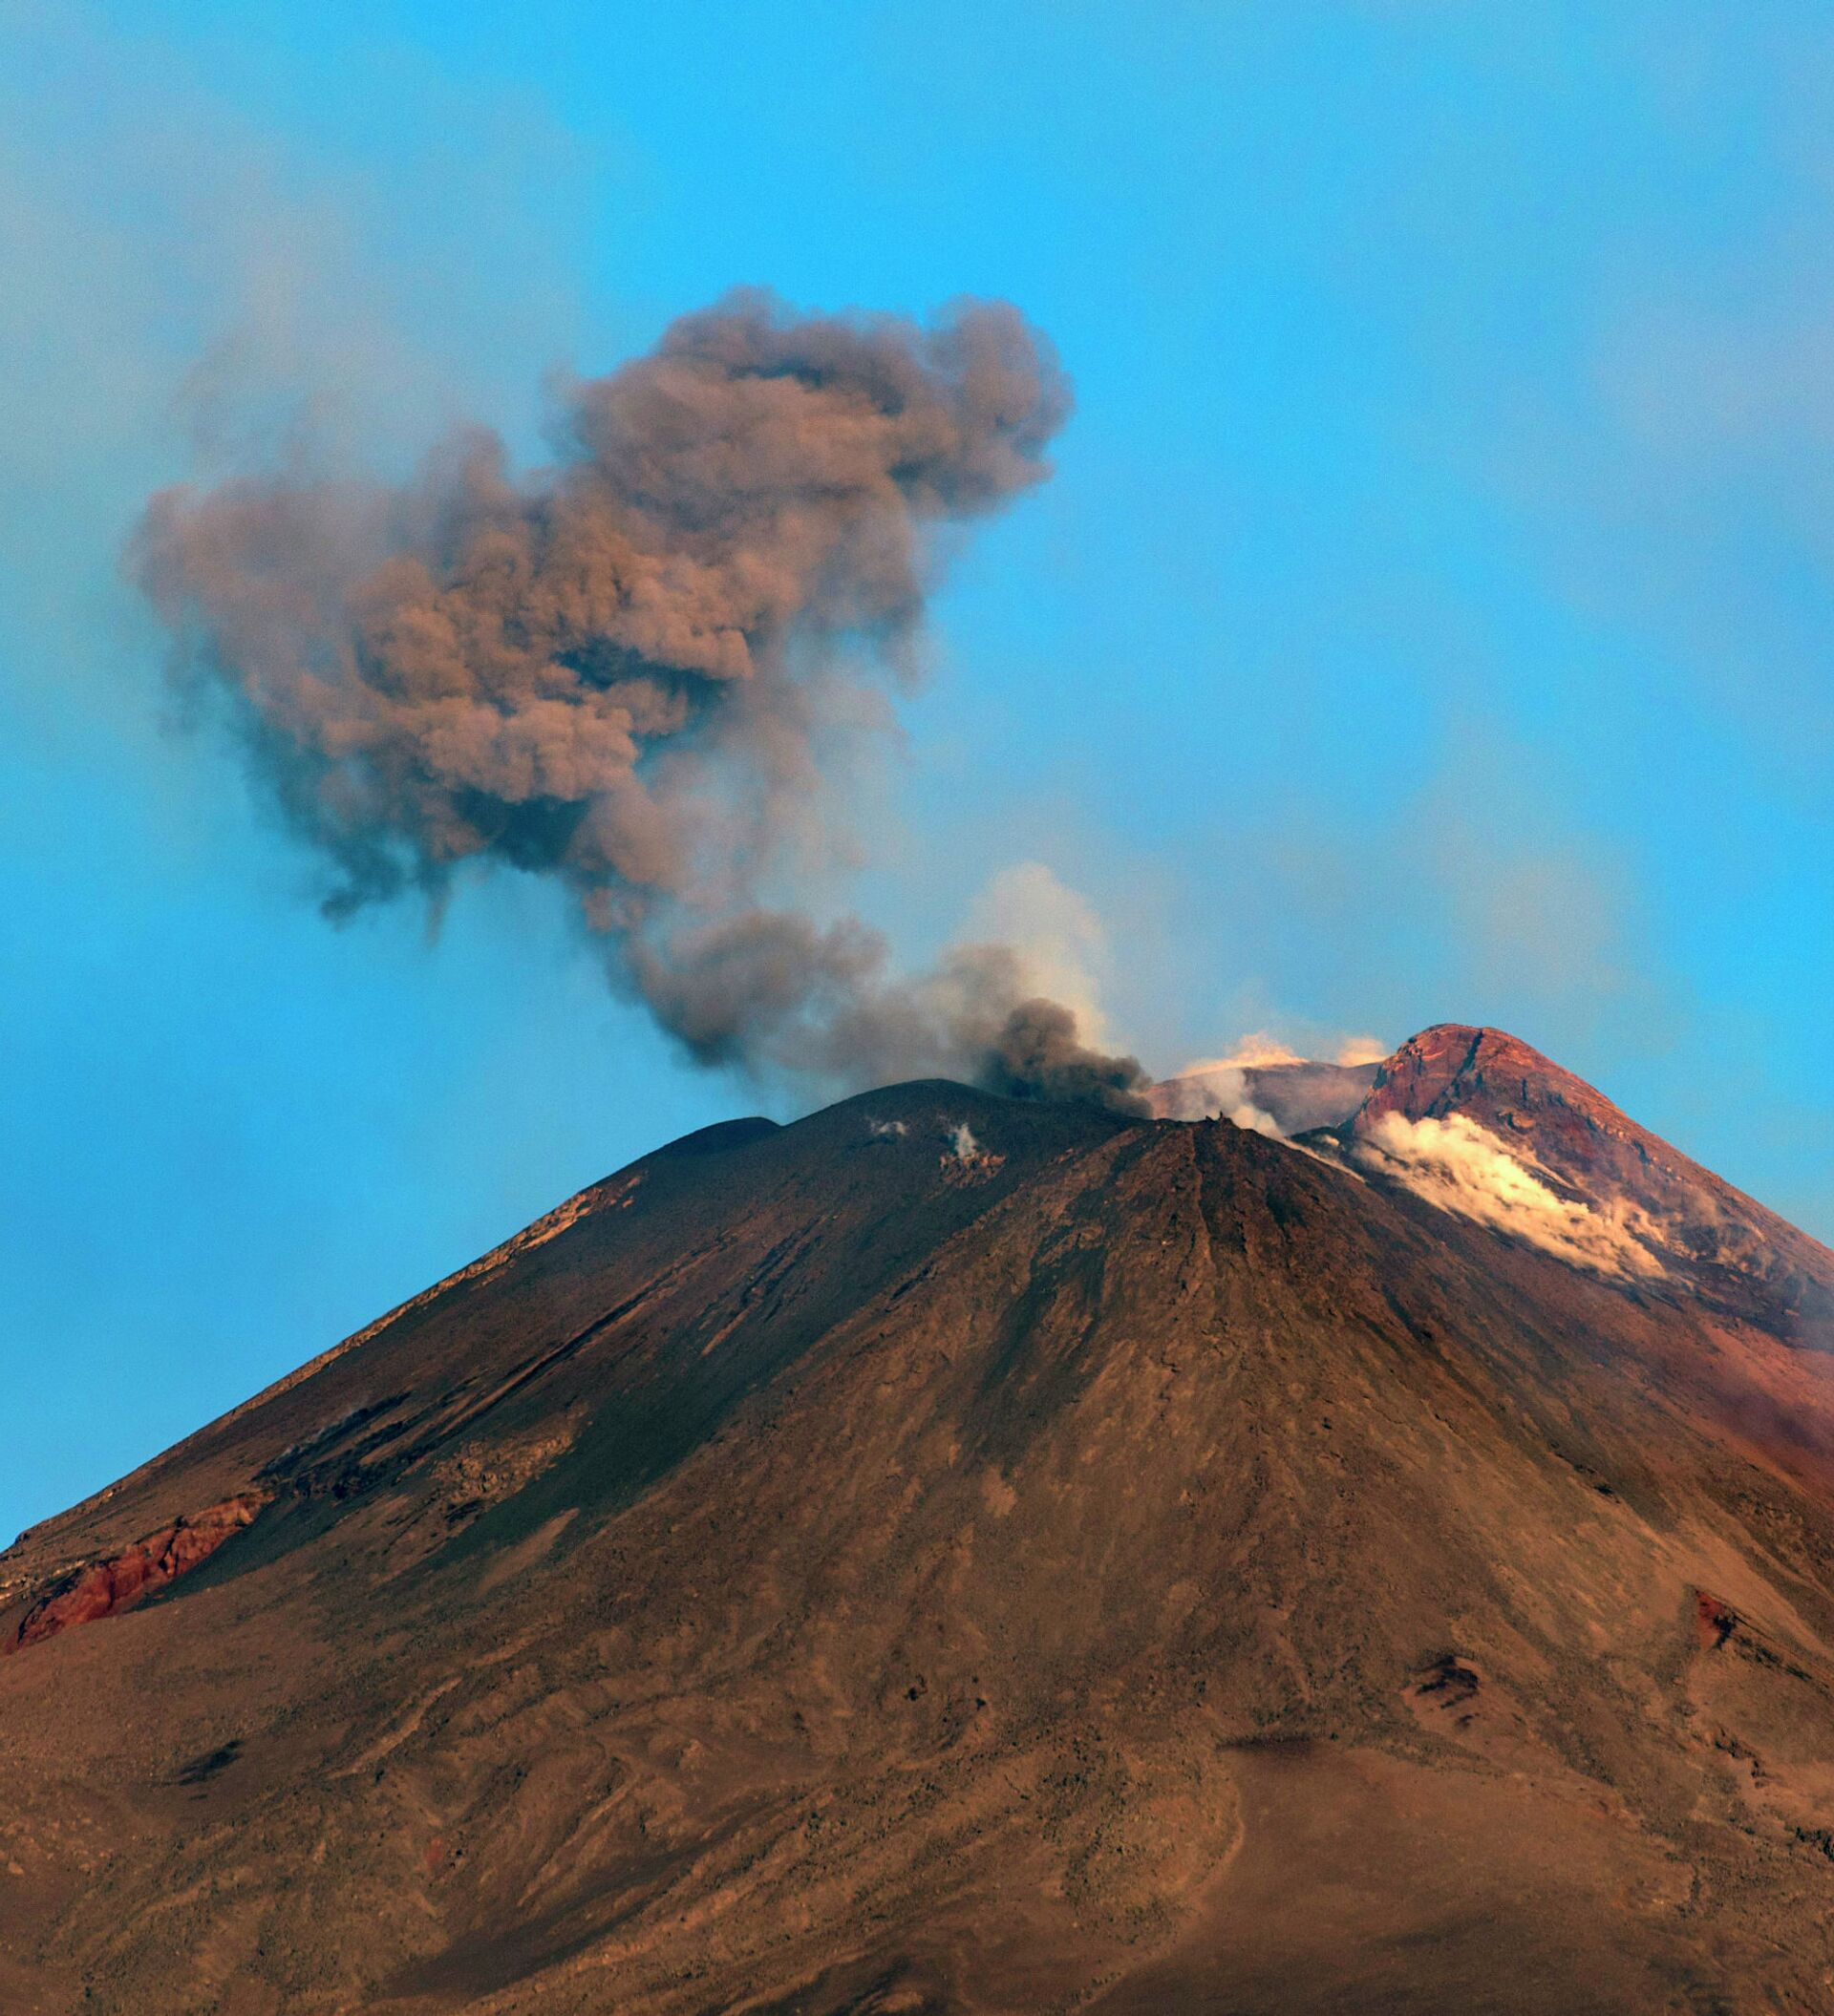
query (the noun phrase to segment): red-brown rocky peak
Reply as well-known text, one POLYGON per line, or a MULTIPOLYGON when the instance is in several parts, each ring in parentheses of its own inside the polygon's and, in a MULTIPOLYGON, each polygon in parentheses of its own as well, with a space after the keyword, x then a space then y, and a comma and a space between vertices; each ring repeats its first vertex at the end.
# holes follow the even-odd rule
POLYGON ((1626 1227, 1673 1283, 1777 1326, 1799 1343, 1834 1348, 1834 1253, 1634 1121, 1596 1089, 1513 1035, 1491 1028, 1448 1023, 1432 1026, 1406 1041, 1383 1065, 1347 1131, 1351 1142, 1397 1138, 1395 1126, 1461 1119, 1481 1130, 1551 1192, 1626 1227))
POLYGON ((1640 1132, 1608 1098, 1520 1039, 1495 1029, 1448 1023, 1436 1025, 1413 1036, 1380 1066, 1362 1111, 1370 1120, 1391 1111, 1415 1120, 1459 1112, 1525 1135, 1550 1122, 1593 1131, 1640 1132))

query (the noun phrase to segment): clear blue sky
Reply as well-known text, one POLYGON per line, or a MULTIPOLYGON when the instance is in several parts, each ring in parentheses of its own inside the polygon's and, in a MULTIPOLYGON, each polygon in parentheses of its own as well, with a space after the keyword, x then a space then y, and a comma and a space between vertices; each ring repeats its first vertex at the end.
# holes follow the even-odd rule
POLYGON ((1042 859, 1109 921, 1111 1021, 1162 1069, 1264 1026, 1299 1039, 1488 1020, 1546 1048, 1679 1144, 1823 1237, 1834 1236, 1834 22, 1821 6, 1398 0, 1086 4, 325 5, 111 5, 0 7, 0 1540, 112 1476, 638 1152, 754 1100, 684 1068, 602 988, 550 891, 503 880, 466 891, 436 942, 407 906, 332 930, 313 911, 316 869, 273 824, 219 739, 174 726, 152 628, 119 580, 119 541, 150 486, 270 454, 300 410, 378 467, 397 467, 452 416, 477 413, 532 445, 551 369, 605 370, 733 282, 760 282, 805 306, 924 309, 963 292, 1012 298, 1055 338, 1079 394, 1053 484, 973 540, 936 607, 931 660, 855 898, 914 960, 949 935, 992 872, 1042 859))

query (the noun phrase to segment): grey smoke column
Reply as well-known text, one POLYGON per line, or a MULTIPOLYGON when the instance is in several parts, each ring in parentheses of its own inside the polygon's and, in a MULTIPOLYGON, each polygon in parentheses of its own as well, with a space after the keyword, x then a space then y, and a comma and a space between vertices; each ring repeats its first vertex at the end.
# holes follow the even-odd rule
POLYGON ((1018 1092, 1130 1099, 1138 1068, 1084 1051, 1071 1020, 1024 1001, 1011 957, 978 947, 919 982, 889 982, 879 936, 850 919, 833 926, 757 901, 758 887, 792 874, 819 808, 819 749, 868 670, 906 672, 923 610, 929 528, 988 514, 1048 475, 1045 448, 1070 411, 1069 390, 1046 345, 1010 306, 972 303, 926 329, 903 319, 798 316, 749 291, 673 323, 653 353, 571 389, 553 469, 516 478, 498 437, 481 430, 450 441, 402 488, 272 477, 156 497, 135 542, 137 575, 175 635, 181 677, 226 691, 250 754, 293 825, 335 864, 331 914, 415 887, 437 898, 465 862, 493 860, 559 878, 607 948, 608 969, 698 1061, 855 1085, 926 1068, 987 1075, 1018 1092))

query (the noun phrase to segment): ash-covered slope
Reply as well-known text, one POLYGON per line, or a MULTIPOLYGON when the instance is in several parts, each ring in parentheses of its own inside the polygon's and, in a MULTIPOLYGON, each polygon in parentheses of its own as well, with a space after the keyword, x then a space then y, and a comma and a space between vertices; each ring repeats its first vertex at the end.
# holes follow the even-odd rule
POLYGON ((1134 1122, 922 1084, 852 1100, 787 1129, 750 1122, 677 1144, 586 1193, 506 1247, 0 1559, 0 2006, 30 2011, 614 2011, 1822 2009, 1834 1975, 1834 1414, 1825 1359, 1719 1298, 1570 1263, 1416 1194, 1230 1125, 1134 1122))

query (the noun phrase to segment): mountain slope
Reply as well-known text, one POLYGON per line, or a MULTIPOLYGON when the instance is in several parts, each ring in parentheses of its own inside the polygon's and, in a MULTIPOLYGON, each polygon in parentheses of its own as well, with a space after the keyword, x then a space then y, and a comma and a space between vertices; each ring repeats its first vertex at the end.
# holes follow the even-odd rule
POLYGON ((1812 2009, 1827 2005, 1834 1888, 1834 1412, 1823 1357, 1725 1301, 1570 1264, 1416 1194, 1225 1123, 1137 1123, 923 1084, 867 1095, 784 1129, 741 1122, 632 1164, 480 1264, 0 1557, 0 2004, 26 2010, 385 2011, 1812 2009), (153 1539, 241 1498, 255 1508, 182 1571, 46 1632, 46 1609, 153 1539))
POLYGON ((1563 1197, 1593 1212, 1612 1213, 1654 1264, 1638 1270, 1684 1283, 1691 1293, 1785 1330, 1797 1343, 1834 1348, 1834 1253, 1632 1121, 1600 1093, 1529 1047, 1499 1030, 1448 1024, 1421 1031, 1386 1061, 1348 1126, 1352 1143, 1405 1148, 1418 1130, 1453 1120, 1480 1129, 1563 1197))

